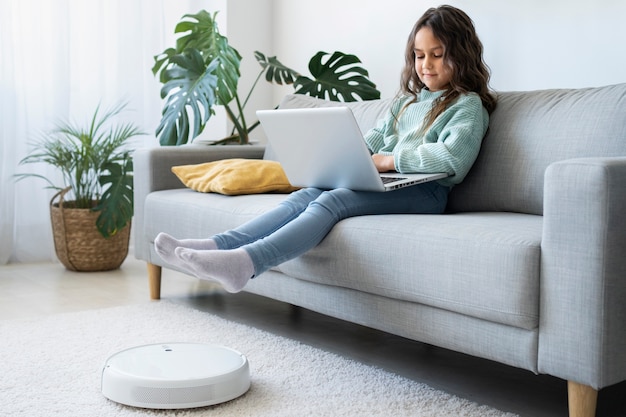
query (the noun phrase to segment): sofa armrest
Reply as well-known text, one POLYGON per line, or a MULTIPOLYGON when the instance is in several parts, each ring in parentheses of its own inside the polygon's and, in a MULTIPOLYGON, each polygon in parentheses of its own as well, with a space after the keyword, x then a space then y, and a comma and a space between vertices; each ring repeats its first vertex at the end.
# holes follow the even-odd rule
POLYGON ((610 158, 587 158, 567 160, 551 164, 545 172, 544 195, 544 221, 542 243, 539 345, 539 371, 599 389, 626 379, 626 229, 626 157, 610 158))
POLYGON ((135 258, 149 260, 149 242, 145 242, 143 238, 143 217, 145 200, 148 194, 154 191, 184 187, 183 183, 171 172, 171 166, 197 164, 223 159, 237 158, 254 159, 263 159, 265 147, 260 145, 235 145, 221 146, 199 145, 187 145, 178 147, 158 147, 139 149, 133 153, 134 175, 134 216, 133 221, 135 258))
POLYGON ((141 200, 142 194, 144 196, 153 191, 167 189, 185 187, 171 171, 171 166, 197 164, 218 160, 233 158, 262 159, 265 151, 265 146, 250 146, 234 145, 224 146, 186 145, 177 147, 157 147, 140 149, 136 150, 133 157, 134 167, 134 183, 135 196, 141 200))

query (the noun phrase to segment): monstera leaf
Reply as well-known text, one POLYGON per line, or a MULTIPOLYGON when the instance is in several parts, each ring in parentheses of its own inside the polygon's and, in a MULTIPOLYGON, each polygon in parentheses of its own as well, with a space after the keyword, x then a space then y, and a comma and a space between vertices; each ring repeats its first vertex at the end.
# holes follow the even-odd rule
MULTIPOLYGON (((226 103, 230 102, 235 94, 238 80, 240 76, 239 67, 242 58, 238 51, 229 45, 227 37, 221 35, 215 20, 217 12, 212 15, 204 10, 202 10, 196 14, 186 14, 175 28, 175 33, 186 33, 176 40, 176 48, 168 48, 162 53, 154 57, 155 61, 152 71, 154 75, 168 65, 172 56, 183 53, 185 50, 194 49, 200 52, 206 66, 215 59, 219 59, 219 64, 215 71, 219 81, 219 87, 223 90, 222 97, 229 98, 226 103)), ((164 83, 162 71, 160 81, 164 83)))
POLYGON ((215 58, 218 64, 215 70, 215 74, 218 80, 217 91, 217 95, 219 100, 219 104, 226 105, 230 103, 237 95, 237 89, 240 76, 239 65, 240 67, 241 57, 237 51, 233 48, 228 46, 228 40, 224 37, 220 37, 215 40, 216 53, 215 58))
POLYGON ((188 140, 191 128, 192 139, 200 134, 210 117, 214 113, 213 106, 217 101, 215 91, 217 84, 217 78, 213 73, 219 63, 216 58, 206 69, 202 57, 198 51, 193 49, 188 49, 182 54, 170 56, 170 60, 173 66, 165 71, 165 83, 161 90, 161 97, 166 100, 162 113, 162 119, 156 131, 161 145, 167 146, 185 144, 188 140))
POLYGON ((255 57, 265 73, 265 77, 266 81, 275 83, 281 85, 285 84, 289 85, 294 83, 296 79, 300 74, 284 65, 274 57, 265 58, 267 57, 260 52, 256 51, 254 53, 255 57))
POLYGON ((184 16, 182 21, 178 23, 175 29, 175 33, 189 33, 177 39, 176 50, 180 52, 189 49, 197 49, 204 58, 205 66, 217 59, 218 64, 214 71, 218 81, 217 90, 218 104, 226 105, 231 102, 237 93, 237 87, 240 76, 239 66, 242 58, 237 50, 229 45, 227 37, 220 34, 215 20, 217 12, 212 15, 203 10, 195 14, 189 14, 184 16))
POLYGON ((216 12, 212 15, 203 10, 196 14, 183 16, 183 20, 176 25, 175 33, 187 33, 178 39, 175 48, 168 48, 162 53, 154 57, 155 63, 152 69, 153 74, 159 74, 160 80, 164 85, 161 91, 161 98, 167 98, 163 111, 163 116, 156 133, 160 138, 161 145, 180 145, 186 143, 201 133, 209 119, 214 114, 213 105, 228 105, 237 95, 237 88, 240 75, 239 69, 241 57, 237 50, 229 46, 227 38, 219 33, 215 20, 216 12))
POLYGON ((294 84, 296 94, 306 94, 316 97, 336 101, 352 102, 350 101, 380 99, 380 93, 376 88, 375 84, 368 79, 368 71, 358 65, 362 62, 356 56, 336 51, 323 63, 323 59, 328 53, 320 51, 309 61, 309 70, 315 79, 312 80, 305 76, 299 76, 294 84))
POLYGON ((110 163, 106 164, 102 167, 104 171, 108 171, 108 174, 104 174, 98 179, 101 186, 106 189, 101 197, 100 202, 94 209, 102 211, 95 222, 98 229, 103 236, 112 236, 127 225, 133 214, 133 178, 132 174, 133 168, 132 160, 127 153, 124 162, 120 164, 116 163, 110 163))

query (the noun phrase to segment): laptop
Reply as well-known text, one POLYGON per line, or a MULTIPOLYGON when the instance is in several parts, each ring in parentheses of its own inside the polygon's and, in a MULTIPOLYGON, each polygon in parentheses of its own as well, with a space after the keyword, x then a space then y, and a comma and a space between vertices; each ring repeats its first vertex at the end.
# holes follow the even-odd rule
POLYGON ((351 110, 347 107, 324 107, 322 108, 309 108, 266 110, 257 110, 257 115, 268 139, 270 159, 280 162, 287 177, 292 185, 300 187, 312 187, 324 189, 346 188, 359 191, 385 192, 447 177, 446 173, 422 174, 378 173, 361 131, 351 110))

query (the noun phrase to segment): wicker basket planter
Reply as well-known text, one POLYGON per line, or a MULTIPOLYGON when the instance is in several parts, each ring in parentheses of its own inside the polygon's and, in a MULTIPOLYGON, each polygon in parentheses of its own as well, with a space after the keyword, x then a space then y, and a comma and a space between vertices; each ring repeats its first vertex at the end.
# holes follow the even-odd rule
POLYGON ((99 213, 88 209, 74 207, 73 201, 63 201, 63 197, 67 189, 55 194, 50 203, 51 217, 56 255, 64 266, 69 270, 86 272, 105 271, 119 268, 128 254, 131 224, 130 223, 116 234, 108 238, 104 238, 97 229, 96 222, 99 213), (58 196, 59 202, 55 202, 58 196))

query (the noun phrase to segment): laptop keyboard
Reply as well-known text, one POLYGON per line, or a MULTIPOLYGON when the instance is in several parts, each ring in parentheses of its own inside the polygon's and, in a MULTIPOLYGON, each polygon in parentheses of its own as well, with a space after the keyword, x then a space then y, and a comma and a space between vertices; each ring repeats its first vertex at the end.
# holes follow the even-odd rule
POLYGON ((381 178, 383 182, 383 184, 387 184, 393 182, 405 179, 405 177, 386 177, 388 176, 382 177, 381 175, 381 178))

